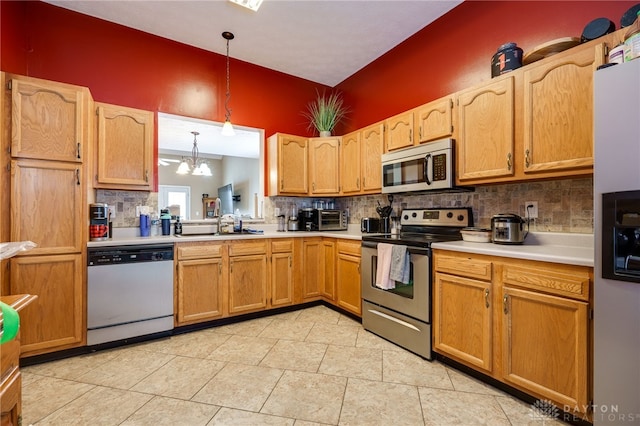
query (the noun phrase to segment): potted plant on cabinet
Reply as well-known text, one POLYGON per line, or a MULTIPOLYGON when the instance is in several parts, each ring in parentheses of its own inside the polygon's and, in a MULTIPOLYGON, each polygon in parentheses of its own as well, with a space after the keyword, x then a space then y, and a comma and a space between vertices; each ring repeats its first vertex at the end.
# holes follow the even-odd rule
POLYGON ((307 110, 303 114, 309 121, 309 129, 315 128, 319 133, 321 137, 326 137, 330 136, 333 129, 341 120, 345 118, 349 110, 344 104, 341 94, 335 92, 328 95, 324 92, 321 94, 316 91, 317 95, 315 100, 309 103, 307 110))

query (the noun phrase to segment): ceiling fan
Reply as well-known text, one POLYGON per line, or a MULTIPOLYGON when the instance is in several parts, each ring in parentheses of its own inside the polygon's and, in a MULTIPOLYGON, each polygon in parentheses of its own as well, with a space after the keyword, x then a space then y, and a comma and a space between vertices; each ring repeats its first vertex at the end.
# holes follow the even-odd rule
POLYGON ((172 163, 180 163, 180 160, 174 159, 162 158, 158 158, 158 165, 161 166, 169 166, 171 162, 172 163))

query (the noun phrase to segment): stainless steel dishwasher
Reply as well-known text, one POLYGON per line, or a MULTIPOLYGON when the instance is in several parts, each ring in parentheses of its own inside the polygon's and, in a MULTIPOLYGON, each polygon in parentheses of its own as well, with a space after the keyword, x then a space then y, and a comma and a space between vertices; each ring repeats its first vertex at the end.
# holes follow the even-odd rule
POLYGON ((89 346, 118 341, 144 336, 158 336, 170 334, 173 327, 173 244, 146 245, 88 248, 87 327, 87 342, 89 346))

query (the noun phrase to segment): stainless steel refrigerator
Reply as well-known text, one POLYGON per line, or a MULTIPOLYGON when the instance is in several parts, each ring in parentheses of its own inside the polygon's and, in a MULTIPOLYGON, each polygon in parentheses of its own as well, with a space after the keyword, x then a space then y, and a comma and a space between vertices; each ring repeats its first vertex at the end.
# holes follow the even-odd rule
MULTIPOLYGON (((627 281, 621 274, 621 279, 606 279, 602 277, 603 263, 611 261, 603 258, 603 247, 606 255, 608 244, 603 245, 603 232, 610 232, 609 228, 603 226, 603 211, 602 194, 608 193, 640 190, 640 59, 596 71, 594 78, 594 130, 595 134, 594 159, 594 234, 595 238, 594 305, 594 425, 625 425, 640 424, 640 282, 627 281)), ((607 240, 616 241, 616 236, 608 236, 607 240)))

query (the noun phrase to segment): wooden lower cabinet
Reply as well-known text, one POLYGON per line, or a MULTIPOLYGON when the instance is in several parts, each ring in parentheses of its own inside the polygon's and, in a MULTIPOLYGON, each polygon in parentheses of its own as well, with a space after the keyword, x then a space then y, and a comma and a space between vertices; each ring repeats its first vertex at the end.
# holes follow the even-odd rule
POLYGON ((176 310, 176 317, 175 322, 177 326, 215 319, 223 317, 225 313, 224 298, 223 294, 227 268, 224 256, 226 248, 221 244, 212 244, 208 245, 182 246, 177 247, 176 310))
POLYGON ((492 323, 492 310, 488 299, 491 293, 492 283, 473 279, 465 278, 437 272, 434 287, 434 348, 450 355, 486 372, 492 372, 492 346, 493 342, 492 323))
POLYGON ((350 312, 360 316, 362 312, 361 305, 361 284, 360 275, 361 243, 353 241, 338 240, 337 244, 336 267, 336 304, 350 312))
POLYGON ((267 240, 257 240, 250 242, 235 241, 229 244, 229 311, 230 315, 262 310, 267 308, 267 285, 269 275, 267 265, 267 240))
POLYGON ((325 300, 332 302, 335 301, 336 295, 336 243, 334 239, 330 238, 323 238, 322 243, 322 257, 321 261, 324 266, 324 270, 321 285, 321 294, 325 300))
POLYGON ((321 289, 323 285, 323 269, 322 265, 323 253, 323 242, 321 237, 313 237, 309 238, 304 238, 302 242, 301 282, 302 292, 302 298, 304 302, 310 299, 318 299, 321 295, 321 289))
POLYGON ((592 394, 592 363, 589 352, 592 326, 589 319, 593 278, 593 268, 586 267, 435 250, 434 255, 435 282, 434 287, 434 350, 540 399, 549 400, 561 409, 586 414, 592 394))
POLYGON ((502 378, 506 383, 522 388, 526 388, 555 402, 567 407, 586 407, 588 403, 587 393, 588 362, 587 364, 588 338, 587 328, 589 303, 505 286, 503 290, 502 352, 503 356, 502 378))
POLYGON ((272 240, 270 245, 271 247, 271 262, 270 266, 271 270, 270 294, 269 303, 270 307, 276 307, 290 305, 293 303, 293 255, 293 240, 287 239, 285 240, 272 240))
POLYGON ((10 259, 10 294, 31 294, 39 296, 21 316, 21 356, 28 356, 80 346, 86 344, 85 333, 86 328, 85 305, 85 292, 83 282, 83 273, 86 269, 83 254, 65 254, 63 255, 17 256, 10 259))

